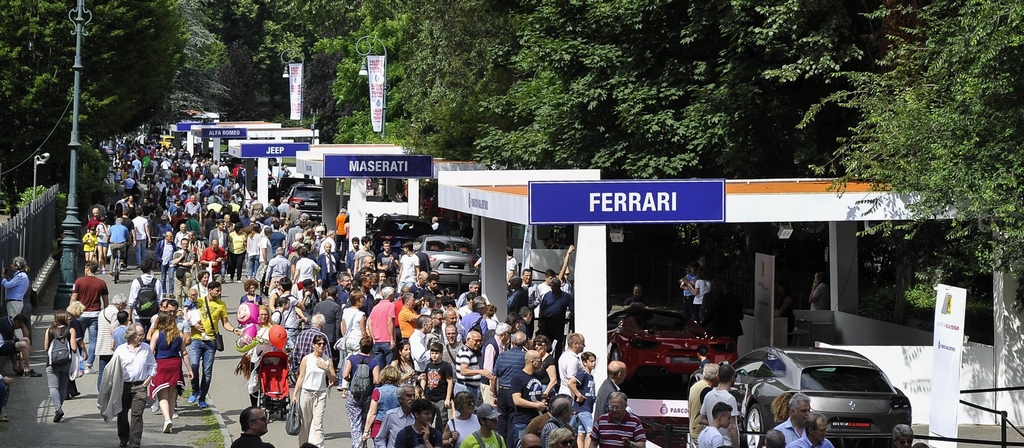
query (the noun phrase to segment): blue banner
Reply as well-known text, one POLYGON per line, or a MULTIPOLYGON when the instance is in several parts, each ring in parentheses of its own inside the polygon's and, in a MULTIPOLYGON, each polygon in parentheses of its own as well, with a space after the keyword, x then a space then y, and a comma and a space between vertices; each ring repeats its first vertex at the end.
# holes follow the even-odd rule
POLYGON ((304 142, 283 142, 267 141, 265 142, 245 142, 240 144, 240 157, 247 158, 293 157, 295 157, 297 152, 302 151, 308 151, 311 144, 304 142))
POLYGON ((326 154, 324 158, 324 177, 334 178, 433 178, 433 156, 429 155, 334 155, 326 154))
POLYGON ((531 225, 579 224, 634 224, 657 223, 725 222, 725 181, 718 179, 689 180, 622 180, 529 182, 529 221, 531 225))
POLYGON ((205 138, 237 139, 247 138, 247 128, 202 128, 201 130, 200 137, 205 138))
POLYGON ((203 122, 180 122, 176 124, 176 132, 187 132, 191 130, 193 126, 198 126, 203 125, 203 122))

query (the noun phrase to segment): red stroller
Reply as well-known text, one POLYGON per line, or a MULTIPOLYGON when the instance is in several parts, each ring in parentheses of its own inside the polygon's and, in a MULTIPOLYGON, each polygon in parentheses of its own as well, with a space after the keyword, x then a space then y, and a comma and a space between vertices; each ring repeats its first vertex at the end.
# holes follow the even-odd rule
POLYGON ((272 417, 275 411, 279 414, 278 419, 284 420, 290 401, 290 390, 288 381, 289 371, 289 362, 288 355, 283 352, 274 351, 265 353, 260 360, 259 375, 261 388, 258 400, 258 405, 265 410, 268 419, 272 417))

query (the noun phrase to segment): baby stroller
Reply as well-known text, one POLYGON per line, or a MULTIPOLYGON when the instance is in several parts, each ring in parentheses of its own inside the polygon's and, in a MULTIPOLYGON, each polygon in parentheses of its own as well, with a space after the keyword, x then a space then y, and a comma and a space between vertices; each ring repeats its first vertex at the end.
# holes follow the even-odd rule
POLYGON ((266 353, 262 356, 258 370, 261 388, 258 401, 258 405, 265 410, 268 419, 272 418, 276 411, 279 419, 284 420, 290 401, 290 390, 288 381, 289 371, 289 362, 288 355, 283 352, 274 351, 266 353))

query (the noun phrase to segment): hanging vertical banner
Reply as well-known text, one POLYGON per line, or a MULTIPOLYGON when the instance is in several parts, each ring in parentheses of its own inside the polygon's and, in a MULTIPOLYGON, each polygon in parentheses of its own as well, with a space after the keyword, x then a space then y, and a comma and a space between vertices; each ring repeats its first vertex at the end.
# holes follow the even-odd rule
POLYGON ((289 66, 290 120, 302 120, 303 116, 303 90, 302 82, 303 78, 303 63, 290 63, 289 66))
POLYGON ((755 328, 752 348, 758 348, 766 346, 773 346, 774 302, 775 280, 775 257, 771 255, 756 253, 755 258, 754 287, 754 300, 755 328))
MULTIPOLYGON (((966 300, 966 289, 940 284, 936 286, 936 306, 934 321, 933 370, 931 383, 929 425, 929 435, 951 438, 958 438, 958 412, 952 410, 959 409, 960 373, 962 362, 966 300)), ((933 446, 942 447, 952 447, 956 445, 952 442, 930 441, 933 446)))
POLYGON ((382 132, 385 118, 384 116, 385 112, 384 96, 386 73, 386 61, 385 56, 375 55, 369 55, 367 58, 367 69, 369 81, 369 94, 370 100, 371 122, 374 132, 382 132))
MULTIPOLYGON (((531 259, 531 254, 532 226, 526 224, 524 233, 522 250, 521 271, 528 269, 532 266, 531 259)), ((521 272, 517 272, 516 275, 521 275, 521 272)), ((530 285, 524 285, 528 287, 530 285)))

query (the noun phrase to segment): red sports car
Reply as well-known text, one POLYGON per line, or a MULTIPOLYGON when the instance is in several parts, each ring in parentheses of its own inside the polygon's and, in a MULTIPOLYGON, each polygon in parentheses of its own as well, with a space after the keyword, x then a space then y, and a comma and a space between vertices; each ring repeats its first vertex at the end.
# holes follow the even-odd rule
POLYGON ((629 308, 611 314, 608 318, 608 345, 609 361, 620 360, 627 365, 627 379, 637 376, 663 376, 669 374, 678 374, 686 378, 699 367, 698 346, 707 346, 710 360, 716 363, 724 361, 734 362, 737 358, 736 342, 730 337, 709 336, 697 322, 687 320, 682 314, 662 310, 629 308))

